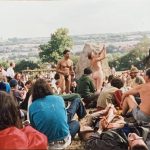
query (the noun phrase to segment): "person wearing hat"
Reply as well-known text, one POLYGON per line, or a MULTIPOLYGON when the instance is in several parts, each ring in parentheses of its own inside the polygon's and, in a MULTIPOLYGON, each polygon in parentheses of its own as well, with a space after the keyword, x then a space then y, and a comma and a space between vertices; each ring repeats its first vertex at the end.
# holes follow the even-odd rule
POLYGON ((130 87, 132 88, 138 85, 138 84, 142 84, 145 83, 144 78, 143 77, 138 75, 139 71, 140 70, 136 69, 138 68, 133 66, 130 71, 130 87), (138 81, 138 82, 137 83, 137 81, 138 81))
POLYGON ((92 70, 88 67, 84 69, 84 73, 79 80, 77 84, 78 85, 77 87, 77 91, 83 99, 84 103, 85 103, 85 107, 88 108, 92 107, 96 107, 97 101, 99 94, 100 93, 95 93, 96 90, 93 83, 91 78, 92 72, 92 70))

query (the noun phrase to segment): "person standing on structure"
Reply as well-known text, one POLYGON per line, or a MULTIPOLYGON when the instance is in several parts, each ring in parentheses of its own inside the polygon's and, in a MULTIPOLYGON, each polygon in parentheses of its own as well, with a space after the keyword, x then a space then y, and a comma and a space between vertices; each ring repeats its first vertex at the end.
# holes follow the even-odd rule
POLYGON ((103 50, 101 50, 98 52, 94 50, 88 54, 88 58, 90 61, 91 67, 93 71, 93 75, 92 76, 94 80, 95 87, 98 93, 101 91, 103 82, 104 80, 104 74, 102 68, 102 61, 106 56, 106 49, 104 45, 102 49, 103 50))
POLYGON ((71 59, 70 58, 70 51, 68 50, 66 50, 63 52, 64 58, 59 61, 57 65, 56 72, 60 74, 60 81, 62 86, 61 89, 62 93, 69 93, 70 91, 71 81, 74 76, 73 63, 71 59))

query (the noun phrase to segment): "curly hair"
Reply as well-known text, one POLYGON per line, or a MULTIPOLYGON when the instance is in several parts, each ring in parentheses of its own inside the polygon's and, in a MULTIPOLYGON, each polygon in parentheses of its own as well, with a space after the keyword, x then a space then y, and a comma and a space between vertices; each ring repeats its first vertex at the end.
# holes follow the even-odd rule
POLYGON ((51 88, 47 81, 43 79, 39 79, 33 84, 32 91, 32 96, 33 100, 31 101, 34 101, 40 98, 43 98, 48 95, 52 95, 53 93, 51 88))
POLYGON ((123 87, 124 86, 123 81, 118 77, 116 77, 112 79, 111 82, 111 86, 115 87, 119 89, 123 87))
POLYGON ((11 95, 6 93, 7 92, 1 91, 0 92, 0 130, 6 129, 6 128, 14 126, 18 128, 21 128, 22 126, 21 121, 19 115, 19 110, 15 101, 11 95))

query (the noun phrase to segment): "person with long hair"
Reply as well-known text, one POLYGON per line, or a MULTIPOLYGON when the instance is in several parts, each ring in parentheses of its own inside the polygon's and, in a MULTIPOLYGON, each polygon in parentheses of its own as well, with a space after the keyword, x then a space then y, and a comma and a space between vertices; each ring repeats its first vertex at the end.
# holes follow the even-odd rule
MULTIPOLYGON (((32 93, 32 103, 29 107, 29 116, 31 124, 34 128, 45 134, 48 138, 49 144, 50 142, 50 147, 51 149, 55 149, 59 147, 60 143, 62 143, 60 147, 62 148, 66 148, 71 142, 71 137, 74 137, 79 130, 79 122, 74 120, 72 122, 72 119, 74 115, 78 110, 80 103, 78 103, 76 99, 70 107, 66 110, 63 98, 61 96, 53 95, 53 93, 49 83, 45 80, 43 79, 39 79, 33 84, 32 93)), ((86 115, 85 114, 81 114, 81 111, 76 114, 81 118, 82 118, 86 115)))
POLYGON ((0 91, 0 149, 47 149, 48 145, 46 136, 39 132, 34 129, 30 126, 23 127, 22 123, 19 116, 19 111, 16 102, 11 95, 6 93, 7 92, 0 91))

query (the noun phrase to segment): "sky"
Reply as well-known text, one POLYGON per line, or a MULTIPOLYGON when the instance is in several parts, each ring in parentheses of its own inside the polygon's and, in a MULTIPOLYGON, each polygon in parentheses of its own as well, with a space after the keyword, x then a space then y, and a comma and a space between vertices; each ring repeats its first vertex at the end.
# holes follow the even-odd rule
POLYGON ((16 1, 12 0, 8 1, 6 0, 4 1, 0 0, 0 38, 23 37, 49 37, 52 32, 56 31, 56 29, 61 27, 65 27, 69 29, 71 35, 93 34, 98 33, 98 34, 103 33, 118 33, 123 32, 146 31, 150 31, 150 0, 48 0, 50 1, 42 0, 33 0, 35 1, 30 0, 22 1, 24 0, 16 1))

